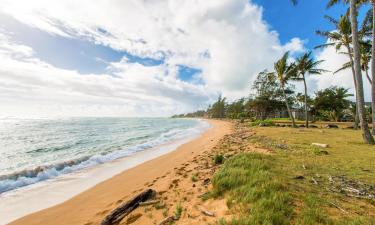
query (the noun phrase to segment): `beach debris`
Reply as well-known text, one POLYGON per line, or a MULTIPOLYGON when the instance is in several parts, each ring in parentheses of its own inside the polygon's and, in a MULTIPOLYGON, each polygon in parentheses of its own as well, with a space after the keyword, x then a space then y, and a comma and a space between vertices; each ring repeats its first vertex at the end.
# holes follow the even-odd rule
POLYGON ((141 213, 137 213, 133 215, 132 214, 130 215, 129 216, 127 219, 125 224, 131 224, 138 220, 139 218, 143 216, 141 213))
POLYGON ((296 176, 292 179, 302 180, 306 178, 302 175, 297 175, 299 176, 296 176))
POLYGON ((178 220, 179 219, 175 216, 171 216, 167 217, 157 224, 159 225, 163 225, 171 223, 174 221, 178 220))
POLYGON ((339 128, 338 125, 334 124, 327 124, 325 127, 325 128, 330 129, 336 128, 335 129, 339 128))
POLYGON ((216 215, 214 213, 207 210, 203 208, 201 208, 201 213, 207 216, 213 217, 216 215))
POLYGON ((156 204, 160 202, 159 200, 152 200, 150 201, 140 202, 139 205, 141 206, 145 206, 152 205, 156 204))
POLYGON ((330 146, 327 144, 317 143, 313 143, 310 145, 315 146, 323 148, 327 148, 330 146))
POLYGON ((154 197, 156 192, 154 192, 156 191, 151 189, 147 189, 134 197, 130 200, 122 204, 118 207, 116 208, 102 220, 101 225, 111 225, 118 224, 124 217, 128 215, 135 209, 139 206, 141 202, 144 202, 154 197))
POLYGON ((330 202, 328 203, 332 205, 341 211, 346 214, 348 214, 348 212, 342 208, 340 207, 336 204, 332 202, 330 202))

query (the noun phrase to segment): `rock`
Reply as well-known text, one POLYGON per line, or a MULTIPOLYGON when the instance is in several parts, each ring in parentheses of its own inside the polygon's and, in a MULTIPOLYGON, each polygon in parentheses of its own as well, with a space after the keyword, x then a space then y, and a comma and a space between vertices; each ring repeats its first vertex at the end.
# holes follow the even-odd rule
POLYGON ((319 151, 319 153, 317 154, 322 155, 329 155, 328 151, 319 151))
POLYGON ((299 176, 295 176, 293 179, 301 180, 306 178, 305 177, 301 175, 297 175, 299 176))
POLYGON ((209 184, 210 183, 210 179, 208 178, 206 178, 203 182, 204 187, 205 186, 209 184))
POLYGON ((328 129, 334 129, 332 128, 336 129, 339 128, 337 125, 333 124, 328 124, 324 127, 328 129))
POLYGON ((304 125, 299 125, 300 129, 301 128, 307 127, 304 125))
POLYGON ((330 146, 328 144, 316 143, 312 143, 313 146, 315 146, 323 148, 327 148, 330 146))
POLYGON ((309 125, 309 128, 319 128, 315 125, 309 125))

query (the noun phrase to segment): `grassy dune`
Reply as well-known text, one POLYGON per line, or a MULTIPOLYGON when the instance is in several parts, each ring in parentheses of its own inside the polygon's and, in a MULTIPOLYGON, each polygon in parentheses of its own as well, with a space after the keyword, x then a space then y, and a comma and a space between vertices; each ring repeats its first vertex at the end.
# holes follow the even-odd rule
MULTIPOLYGON (((251 129, 255 134, 244 140, 247 144, 272 150, 273 154, 267 155, 259 153, 240 153, 227 158, 224 165, 214 174, 212 196, 216 198, 225 197, 229 208, 234 215, 231 220, 218 220, 217 224, 375 224, 375 147, 363 144, 359 131, 339 129, 302 129, 263 127, 252 128, 246 127, 243 129, 251 129), (328 148, 315 147, 310 144, 316 142, 328 144, 328 148)), ((227 145, 222 148, 223 154, 233 146, 227 145)))

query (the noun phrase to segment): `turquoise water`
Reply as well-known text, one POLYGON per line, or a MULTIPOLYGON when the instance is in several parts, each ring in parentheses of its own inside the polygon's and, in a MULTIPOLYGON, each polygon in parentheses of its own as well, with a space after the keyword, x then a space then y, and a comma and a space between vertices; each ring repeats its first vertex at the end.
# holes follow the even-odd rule
POLYGON ((163 144, 197 135, 209 126, 207 123, 199 120, 185 119, 153 118, 72 118, 68 119, 56 119, 52 120, 40 119, 0 119, 0 193, 8 191, 62 175, 117 159, 128 156, 142 150, 149 149, 163 144))

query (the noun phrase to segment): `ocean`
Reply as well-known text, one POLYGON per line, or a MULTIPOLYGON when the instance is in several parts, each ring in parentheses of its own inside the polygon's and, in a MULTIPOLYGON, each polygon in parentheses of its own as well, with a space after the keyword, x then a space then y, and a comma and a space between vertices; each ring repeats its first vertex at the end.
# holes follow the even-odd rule
POLYGON ((147 150, 170 143, 197 136, 210 126, 202 120, 192 119, 146 118, 67 118, 65 119, 0 119, 0 193, 6 192, 69 174, 101 164, 136 154, 138 152, 147 150))

